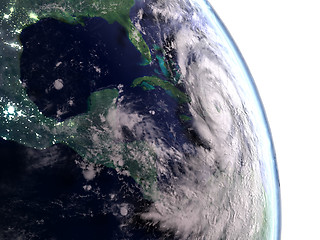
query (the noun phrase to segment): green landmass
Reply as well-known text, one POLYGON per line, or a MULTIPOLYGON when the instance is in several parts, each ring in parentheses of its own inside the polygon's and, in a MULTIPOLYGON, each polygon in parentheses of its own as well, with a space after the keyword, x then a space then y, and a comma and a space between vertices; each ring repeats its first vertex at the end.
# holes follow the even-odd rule
POLYGON ((85 159, 95 163, 118 169, 120 172, 127 171, 142 188, 146 196, 151 196, 157 182, 155 160, 156 156, 153 151, 144 141, 120 142, 116 137, 111 123, 116 120, 108 112, 117 110, 114 103, 118 95, 118 90, 114 89, 106 89, 101 91, 95 92, 89 97, 89 112, 76 116, 61 123, 56 124, 56 129, 58 142, 62 142, 71 147, 85 159))
POLYGON ((180 115, 179 116, 181 121, 184 122, 190 121, 192 118, 186 115, 182 114, 180 115))
POLYGON ((156 185, 155 155, 147 143, 142 141, 124 142, 115 139, 112 128, 107 119, 110 108, 115 108, 113 103, 118 94, 117 90, 106 89, 92 94, 89 99, 89 111, 85 114, 79 115, 62 122, 58 122, 43 115, 35 104, 30 100, 25 91, 20 80, 20 55, 23 50, 18 38, 22 29, 44 18, 53 18, 71 24, 83 24, 84 17, 102 17, 110 23, 117 22, 125 28, 131 41, 141 54, 143 64, 149 64, 151 60, 150 51, 141 34, 134 26, 129 17, 130 9, 134 4, 134 0, 106 0, 102 1, 74 0, 39 0, 35 1, 27 0, 10 0, 1 4, 0 9, 0 26, 1 38, 0 47, 1 51, 0 64, 0 137, 6 140, 11 140, 36 149, 44 149, 56 143, 64 143, 72 148, 87 161, 114 168, 133 177, 137 183, 141 185, 143 192, 146 196, 151 197, 156 185))
POLYGON ((190 102, 190 100, 188 96, 184 93, 181 91, 170 82, 169 81, 165 81, 155 76, 143 76, 145 77, 140 77, 135 79, 132 84, 132 87, 140 86, 144 87, 144 83, 146 83, 152 86, 156 86, 160 87, 165 90, 166 90, 168 94, 178 100, 179 103, 186 103, 190 102))
POLYGON ((111 24, 115 22, 115 21, 122 25, 127 31, 129 39, 142 55, 144 64, 151 63, 151 54, 149 48, 143 39, 141 34, 135 27, 129 17, 131 7, 135 4, 134 0, 35 0, 16 0, 14 1, 8 1, 0 6, 0 21, 4 21, 8 20, 13 29, 20 31, 27 26, 36 22, 44 18, 53 18, 72 24, 83 23, 83 17, 100 17, 106 19, 111 24))
POLYGON ((112 129, 112 121, 114 121, 109 114, 111 110, 116 111, 115 100, 118 96, 118 90, 114 89, 107 89, 95 92, 89 97, 89 110, 87 113, 75 116, 62 122, 58 122, 42 115, 32 101, 27 98, 18 95, 14 102, 5 96, 4 90, 0 88, 0 135, 3 139, 15 141, 27 146, 39 149, 44 149, 56 143, 63 143, 76 151, 84 160, 94 163, 117 169, 119 172, 129 174, 140 185, 146 197, 152 198, 156 190, 157 176, 155 163, 156 159, 156 155, 146 142, 142 141, 124 142, 118 140, 114 135, 114 129, 112 129))
MULTIPOLYGON (((22 47, 19 41, 21 30, 30 25, 35 23, 41 19, 50 17, 71 24, 83 24, 84 17, 101 17, 110 23, 117 22, 125 28, 131 41, 140 52, 142 56, 142 65, 148 64, 152 61, 150 51, 141 34, 134 26, 129 17, 130 9, 134 4, 134 0, 98 0, 91 1, 85 0, 81 1, 77 0, 40 0, 36 1, 26 0, 9 0, 0 6, 0 24, 1 36, 5 36, 0 43, 2 50, 0 58, 0 137, 7 140, 11 140, 32 148, 45 149, 56 143, 63 143, 72 148, 87 161, 114 168, 123 173, 132 176, 141 187, 146 197, 153 198, 156 190, 157 177, 155 163, 156 155, 145 141, 122 142, 116 139, 111 125, 109 112, 116 108, 114 101, 118 96, 118 91, 114 89, 108 89, 93 93, 88 100, 89 108, 88 112, 69 119, 63 122, 59 122, 43 115, 38 108, 29 98, 24 89, 20 80, 20 56, 22 52, 22 47)), ((153 90, 157 86, 163 88, 168 94, 176 99, 181 103, 189 102, 188 97, 170 82, 154 77, 142 77, 134 80, 133 86, 140 86, 147 90, 153 90)), ((163 59, 160 63, 161 70, 165 73, 168 67, 163 59)))

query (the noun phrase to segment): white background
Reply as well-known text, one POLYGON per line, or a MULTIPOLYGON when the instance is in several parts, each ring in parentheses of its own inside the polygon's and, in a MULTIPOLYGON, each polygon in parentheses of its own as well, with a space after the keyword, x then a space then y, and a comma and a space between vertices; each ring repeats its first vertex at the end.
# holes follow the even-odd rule
POLYGON ((264 105, 272 132, 277 158, 281 188, 282 218, 282 240, 308 239, 320 239, 320 158, 319 154, 320 148, 320 22, 320 2, 316 0, 297 1, 293 0, 270 0, 266 1, 250 0, 209 0, 231 34, 245 59, 253 76, 264 105))

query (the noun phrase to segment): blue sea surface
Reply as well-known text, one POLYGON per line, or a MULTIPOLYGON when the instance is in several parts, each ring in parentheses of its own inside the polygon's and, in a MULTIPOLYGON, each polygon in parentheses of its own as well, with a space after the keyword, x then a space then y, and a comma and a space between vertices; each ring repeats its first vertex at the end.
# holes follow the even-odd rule
POLYGON ((121 239, 125 238, 136 239, 164 239, 164 237, 172 238, 169 232, 160 231, 157 226, 153 226, 140 218, 140 213, 146 211, 151 204, 149 200, 144 199, 139 187, 131 177, 121 176, 113 169, 102 167, 100 174, 88 182, 83 176, 81 167, 75 163, 81 160, 79 155, 65 145, 59 144, 44 150, 38 150, 26 147, 17 143, 0 139, 1 166, 0 171, 0 209, 1 213, 0 226, 1 236, 5 239, 85 239, 121 239), (120 208, 124 203, 128 208, 128 216, 121 216, 120 208), (92 190, 88 191, 83 186, 90 186, 92 190))
MULTIPOLYGON (((24 49, 20 60, 21 80, 31 100, 35 102, 41 112, 46 116, 61 121, 86 112, 88 108, 88 99, 91 93, 108 88, 116 88, 121 89, 117 107, 130 113, 135 113, 151 119, 161 134, 165 135, 163 143, 182 151, 182 147, 186 142, 207 147, 192 128, 191 120, 182 121, 179 116, 191 116, 187 104, 180 104, 175 100, 170 91, 143 83, 145 90, 141 87, 132 87, 132 83, 135 78, 154 75, 163 80, 176 82, 179 75, 175 49, 171 50, 172 59, 161 55, 161 47, 168 47, 175 40, 174 31, 165 26, 166 22, 157 23, 149 7, 145 7, 143 18, 140 23, 148 34, 143 36, 151 51, 153 61, 148 65, 144 65, 142 56, 130 41, 124 28, 118 23, 110 24, 101 18, 84 18, 84 25, 76 24, 72 25, 50 18, 44 19, 24 29, 19 37, 24 49), (59 87, 54 84, 58 82, 63 85, 59 87), (157 24, 161 24, 161 33, 157 24), (173 64, 168 67, 171 59, 173 64)), ((140 214, 147 211, 153 202, 144 198, 140 188, 133 178, 117 174, 116 170, 102 166, 98 175, 93 180, 87 180, 83 177, 82 158, 74 151, 61 143, 44 150, 38 150, 26 147, 17 143, 0 139, 0 153, 2 166, 0 170, 0 207, 2 215, 0 222, 0 231, 8 238, 17 238, 24 234, 26 238, 43 239, 173 239, 173 233, 163 230, 158 225, 141 219, 140 214), (127 216, 121 216, 119 208, 124 204, 128 205, 131 210, 127 216), (92 191, 86 190, 89 185, 92 191)), ((239 50, 222 22, 206 1, 199 0, 210 23, 219 33, 228 49, 229 57, 235 66, 240 66, 238 72, 240 77, 238 84, 246 91, 246 99, 253 108, 256 129, 261 137, 261 148, 265 154, 261 160, 261 173, 267 196, 271 205, 272 217, 273 239, 280 239, 281 223, 279 181, 273 144, 270 130, 262 103, 250 72, 239 50)), ((136 16, 136 12, 144 2, 138 0, 132 10, 132 16, 136 16)), ((132 133, 127 132, 124 141, 132 141, 132 133)), ((178 169, 180 163, 169 163, 170 167, 178 169)), ((131 130, 124 128, 124 132, 131 130)))
POLYGON ((25 83, 27 92, 32 100, 38 105, 40 111, 45 115, 49 117, 56 118, 59 109, 63 112, 59 117, 60 121, 87 111, 87 100, 90 94, 95 91, 106 88, 115 88, 121 83, 126 90, 131 90, 130 85, 135 78, 152 74, 153 70, 149 65, 145 66, 141 65, 142 60, 141 55, 130 41, 124 28, 116 22, 112 24, 107 23, 103 18, 86 18, 84 27, 80 24, 72 25, 57 20, 48 18, 40 21, 24 29, 20 36, 20 40, 23 46, 23 52, 21 58, 21 81, 25 83), (63 88, 59 90, 54 89, 54 83, 57 79, 61 79, 63 83, 63 88), (70 99, 74 104, 70 105, 70 99))
MULTIPOLYGON (((2 168, 0 170, 0 201, 1 211, 0 230, 7 239, 14 238, 36 236, 32 239, 121 239, 125 238, 136 239, 173 239, 172 233, 161 230, 158 226, 140 218, 141 213, 146 211, 152 203, 143 197, 140 188, 132 178, 117 174, 116 170, 102 166, 99 175, 89 181, 84 178, 81 166, 82 158, 66 145, 58 144, 44 150, 38 150, 21 145, 17 143, 0 139, 0 152, 2 168), (120 208, 124 203, 131 209, 126 217, 119 215, 120 208), (90 186, 91 191, 87 191, 85 186, 90 186)), ((21 80, 30 98, 44 115, 62 121, 86 112, 88 108, 88 98, 91 93, 107 88, 121 88, 120 96, 124 97, 121 104, 131 106, 126 111, 149 115, 165 133, 172 126, 178 132, 184 131, 175 112, 178 105, 177 101, 166 93, 164 89, 155 86, 149 91, 145 91, 140 87, 131 87, 133 80, 138 77, 154 75, 158 65, 143 66, 141 55, 129 40, 124 28, 117 23, 109 24, 102 18, 87 18, 84 25, 70 25, 48 17, 24 29, 19 37, 24 49, 20 58, 21 80), (172 111, 165 111, 157 105, 160 100, 172 111), (57 89, 54 84, 57 79, 63 83, 62 89, 57 89), (154 115, 150 115, 149 110, 156 110, 154 115)), ((178 134, 182 139, 169 138, 169 144, 188 141, 184 134, 178 134)), ((165 77, 159 72, 158 77, 165 77)), ((125 138, 125 142, 133 140, 125 138)))

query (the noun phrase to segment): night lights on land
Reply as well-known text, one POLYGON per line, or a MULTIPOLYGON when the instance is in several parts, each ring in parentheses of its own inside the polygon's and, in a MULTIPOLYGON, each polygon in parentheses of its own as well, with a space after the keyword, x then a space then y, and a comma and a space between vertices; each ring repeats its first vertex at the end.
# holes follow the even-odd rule
POLYGON ((9 19, 14 10, 14 9, 12 6, 10 9, 10 13, 8 14, 4 14, 4 19, 9 19))
POLYGON ((10 114, 14 114, 15 112, 15 108, 13 106, 9 106, 7 111, 9 115, 10 114))
POLYGON ((29 14, 29 18, 35 20, 39 20, 38 16, 36 16, 38 15, 33 12, 30 12, 29 14))
POLYGON ((23 48, 17 43, 12 43, 4 42, 4 44, 8 45, 13 48, 18 49, 19 49, 19 50, 23 48))

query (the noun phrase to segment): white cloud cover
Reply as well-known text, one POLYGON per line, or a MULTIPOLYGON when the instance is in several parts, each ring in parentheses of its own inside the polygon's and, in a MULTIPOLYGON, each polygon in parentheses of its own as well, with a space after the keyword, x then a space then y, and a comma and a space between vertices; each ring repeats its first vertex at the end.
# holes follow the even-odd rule
POLYGON ((282 239, 312 239, 318 236, 318 226, 317 220, 320 213, 320 195, 317 190, 319 181, 318 171, 320 164, 316 159, 318 155, 318 144, 317 137, 320 132, 320 115, 317 110, 320 101, 319 88, 319 64, 318 57, 320 53, 320 32, 318 31, 320 19, 318 2, 310 0, 304 1, 292 1, 288 0, 278 1, 273 0, 265 2, 250 0, 237 1, 227 0, 209 0, 227 27, 241 51, 249 67, 254 78, 265 107, 273 136, 277 157, 281 187, 282 213, 282 239))

